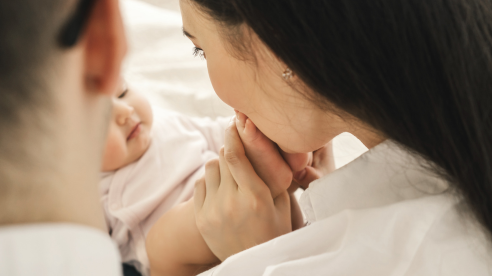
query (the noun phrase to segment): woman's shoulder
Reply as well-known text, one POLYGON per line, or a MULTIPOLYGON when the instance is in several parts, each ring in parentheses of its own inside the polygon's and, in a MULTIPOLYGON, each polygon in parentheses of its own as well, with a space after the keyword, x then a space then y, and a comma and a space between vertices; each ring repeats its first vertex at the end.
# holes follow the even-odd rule
POLYGON ((413 256, 411 264, 408 269, 408 275, 422 275, 422 273, 430 272, 437 275, 490 275, 492 268, 492 244, 490 238, 484 228, 477 222, 472 213, 466 206, 464 202, 456 200, 447 208, 443 208, 442 211, 435 215, 433 222, 426 232, 413 256), (433 268, 433 270, 428 270, 428 268, 433 268))
POLYGON ((345 275, 460 275, 465 272, 471 275, 487 275, 492 268, 490 246, 480 230, 460 212, 461 203, 446 195, 438 195, 401 202, 380 207, 355 210, 348 209, 296 231, 240 253, 230 258, 217 268, 213 275, 242 275, 239 271, 248 271, 243 275, 324 275, 328 272, 339 272, 345 275))
POLYGON ((301 229, 235 255, 216 268, 213 275, 242 275, 243 270, 245 275, 325 275, 329 272, 343 275, 463 275, 465 270, 467 275, 487 275, 492 268, 491 247, 472 217, 463 212, 462 202, 449 191, 447 182, 424 167, 425 161, 388 140, 346 166, 311 184, 301 197, 300 203, 310 225, 301 229))

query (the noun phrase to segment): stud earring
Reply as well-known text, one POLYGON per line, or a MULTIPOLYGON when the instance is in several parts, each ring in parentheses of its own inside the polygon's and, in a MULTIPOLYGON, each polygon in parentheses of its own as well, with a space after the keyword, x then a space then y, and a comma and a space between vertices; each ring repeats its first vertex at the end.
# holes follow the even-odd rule
POLYGON ((293 71, 289 68, 285 68, 287 69, 283 72, 282 76, 284 80, 288 80, 293 77, 293 71))

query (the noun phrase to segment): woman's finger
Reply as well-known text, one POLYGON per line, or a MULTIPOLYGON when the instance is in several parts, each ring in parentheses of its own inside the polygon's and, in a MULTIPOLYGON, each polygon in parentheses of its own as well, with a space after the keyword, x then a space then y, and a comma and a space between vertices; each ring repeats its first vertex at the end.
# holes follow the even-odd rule
POLYGON ((223 189, 227 189, 237 191, 238 187, 237 184, 230 171, 225 158, 225 151, 224 147, 222 147, 219 153, 219 160, 220 174, 221 188, 223 189))
POLYGON ((268 187, 266 185, 260 178, 255 171, 249 160, 247 159, 243 145, 238 133, 237 128, 233 123, 226 129, 225 142, 223 157, 232 176, 240 189, 248 190, 256 194, 265 192, 265 189, 269 191, 268 187))
POLYGON ((276 210, 277 210, 277 215, 279 219, 279 221, 282 221, 284 225, 285 224, 282 228, 285 232, 279 234, 285 234, 292 231, 291 214, 291 206, 290 197, 289 193, 285 191, 285 192, 281 194, 275 198, 274 202, 276 210))
POLYGON ((196 214, 202 209, 206 196, 206 187, 205 180, 206 179, 202 178, 198 180, 197 180, 195 184, 194 197, 194 202, 195 214, 196 214))
POLYGON ((290 200, 289 193, 286 191, 285 191, 275 198, 274 202, 276 209, 282 213, 288 215, 290 218, 290 200))
POLYGON ((207 194, 211 195, 215 194, 219 187, 220 183, 220 177, 219 160, 215 159, 207 162, 205 166, 205 180, 207 192, 207 194))

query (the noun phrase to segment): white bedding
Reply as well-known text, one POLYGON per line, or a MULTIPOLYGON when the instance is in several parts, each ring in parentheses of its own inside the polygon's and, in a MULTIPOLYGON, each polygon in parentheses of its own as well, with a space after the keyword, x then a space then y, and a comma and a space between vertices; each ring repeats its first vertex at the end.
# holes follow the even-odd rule
MULTIPOLYGON (((187 38, 182 35, 182 23, 179 9, 178 0, 122 0, 121 4, 129 42, 129 53, 124 68, 124 75, 129 84, 145 94, 151 100, 152 104, 173 110, 191 116, 206 116, 214 118, 218 116, 233 116, 233 110, 221 101, 215 94, 209 80, 205 61, 192 56, 193 45, 187 38)), ((344 133, 334 140, 336 166, 341 167, 367 150, 362 143, 350 134, 344 133)))

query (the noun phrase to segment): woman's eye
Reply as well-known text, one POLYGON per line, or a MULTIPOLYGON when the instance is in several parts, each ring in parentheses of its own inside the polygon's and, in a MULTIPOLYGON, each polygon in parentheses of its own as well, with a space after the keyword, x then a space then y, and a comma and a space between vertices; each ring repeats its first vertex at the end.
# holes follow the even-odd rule
POLYGON ((205 58, 206 60, 206 56, 204 52, 201 48, 195 47, 193 49, 193 56, 203 58, 201 59, 205 58))

